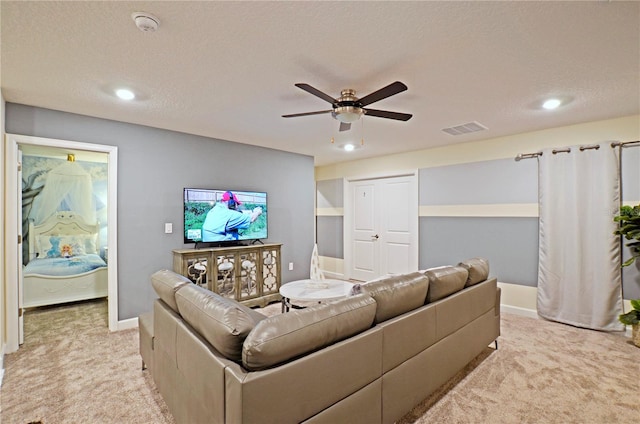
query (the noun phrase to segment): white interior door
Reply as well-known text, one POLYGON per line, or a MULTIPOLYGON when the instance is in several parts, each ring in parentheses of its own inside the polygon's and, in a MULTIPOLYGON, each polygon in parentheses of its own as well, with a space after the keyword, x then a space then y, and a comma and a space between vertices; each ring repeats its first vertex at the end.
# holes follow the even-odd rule
POLYGON ((376 198, 376 189, 377 185, 375 181, 360 181, 352 183, 351 191, 351 198, 353 207, 352 220, 352 259, 351 278, 363 281, 373 279, 379 275, 379 264, 377 260, 379 256, 379 234, 377 234, 379 216, 376 207, 377 203, 376 198))
POLYGON ((397 177, 378 181, 381 202, 379 208, 381 216, 379 247, 380 251, 380 275, 399 274, 417 270, 418 266, 418 213, 417 188, 414 183, 415 178, 409 177, 397 177))
POLYGON ((345 203, 346 209, 345 230, 346 240, 345 259, 348 266, 348 278, 365 281, 389 274, 398 274, 418 270, 418 195, 416 174, 402 176, 356 181, 349 182, 349 197, 345 203))

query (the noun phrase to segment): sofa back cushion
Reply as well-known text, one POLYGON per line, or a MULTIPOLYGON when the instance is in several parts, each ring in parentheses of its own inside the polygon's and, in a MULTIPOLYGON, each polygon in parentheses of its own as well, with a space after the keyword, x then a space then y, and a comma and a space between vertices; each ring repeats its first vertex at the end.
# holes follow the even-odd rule
POLYGON ((417 308, 425 304, 425 300, 429 287, 429 280, 423 273, 417 272, 390 276, 385 277, 362 284, 361 288, 363 292, 368 294, 374 298, 377 304, 377 309, 375 319, 375 323, 379 323, 417 308))
POLYGON ((167 270, 160 270, 151 275, 151 280, 152 286, 162 301, 163 300, 173 311, 178 312, 178 308, 176 303, 175 294, 180 288, 188 284, 192 284, 190 280, 187 278, 174 272, 167 270))
POLYGON ((448 266, 444 267, 436 268, 425 271, 425 275, 428 277, 429 283, 429 289, 426 299, 427 303, 431 303, 448 296, 464 288, 468 277, 468 271, 464 268, 460 266, 448 266))
POLYGON ((308 308, 273 316, 259 322, 244 341, 242 352, 242 362, 244 367, 249 370, 257 370, 264 369, 317 350, 369 329, 372 325, 376 309, 376 303, 369 295, 361 294, 327 304, 314 305, 308 308))
POLYGON ((468 271, 468 277, 465 286, 466 287, 476 284, 487 279, 489 275, 489 265, 488 260, 484 258, 476 257, 460 262, 459 265, 464 268, 468 271))
POLYGON ((203 337, 219 352, 227 358, 239 362, 242 358, 242 344, 247 336, 257 323, 267 317, 231 299, 226 298, 194 284, 190 284, 179 289, 176 294, 176 300, 179 312, 185 321, 203 337))

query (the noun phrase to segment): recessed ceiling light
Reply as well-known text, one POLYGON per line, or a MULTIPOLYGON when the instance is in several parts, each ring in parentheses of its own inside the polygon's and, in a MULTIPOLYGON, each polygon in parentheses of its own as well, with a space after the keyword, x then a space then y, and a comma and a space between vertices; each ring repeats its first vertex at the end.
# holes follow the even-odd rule
POLYGON ((146 32, 154 32, 158 29, 159 23, 159 19, 153 15, 145 12, 134 12, 131 16, 134 21, 136 25, 141 31, 146 32))
POLYGON ((344 146, 344 150, 347 151, 353 151, 355 147, 353 144, 347 144, 344 146))
POLYGON ((118 89, 117 91, 116 89, 116 94, 120 99, 127 100, 131 100, 135 98, 135 96, 133 92, 127 89, 118 89))
POLYGON ((558 99, 549 99, 543 103, 542 107, 548 110, 551 110, 556 108, 560 106, 561 105, 561 101, 558 99))

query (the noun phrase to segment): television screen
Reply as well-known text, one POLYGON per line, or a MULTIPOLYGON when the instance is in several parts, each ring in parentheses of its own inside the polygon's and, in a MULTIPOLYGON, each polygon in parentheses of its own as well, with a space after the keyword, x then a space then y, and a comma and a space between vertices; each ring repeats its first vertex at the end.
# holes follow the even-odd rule
POLYGON ((185 188, 183 196, 184 206, 184 243, 201 242, 228 242, 263 239, 267 238, 267 193, 234 190, 185 188))

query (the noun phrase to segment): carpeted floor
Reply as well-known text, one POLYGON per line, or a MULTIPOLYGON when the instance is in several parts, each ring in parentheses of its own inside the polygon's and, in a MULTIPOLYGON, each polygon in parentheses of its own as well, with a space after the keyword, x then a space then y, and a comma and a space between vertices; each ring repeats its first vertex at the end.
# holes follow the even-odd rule
POLYGON ((106 299, 49 308, 41 308, 25 314, 25 340, 18 352, 5 356, 5 373, 0 395, 0 421, 4 424, 39 422, 44 424, 65 423, 174 423, 173 419, 147 372, 141 372, 141 359, 138 352, 138 329, 110 333, 108 329, 106 299))
MULTIPOLYGON (((597 424, 635 422, 640 415, 640 349, 632 345, 624 336, 580 329, 556 323, 503 313, 499 351, 489 348, 429 398, 400 420, 400 424, 417 423, 571 423, 597 424)), ((41 309, 25 314, 25 342, 18 352, 5 356, 5 375, 0 394, 0 422, 5 423, 154 423, 174 423, 148 372, 141 370, 137 330, 108 333, 106 301, 92 301, 66 306, 41 309)), ((262 310, 269 315, 280 312, 280 304, 272 304, 262 310)))

